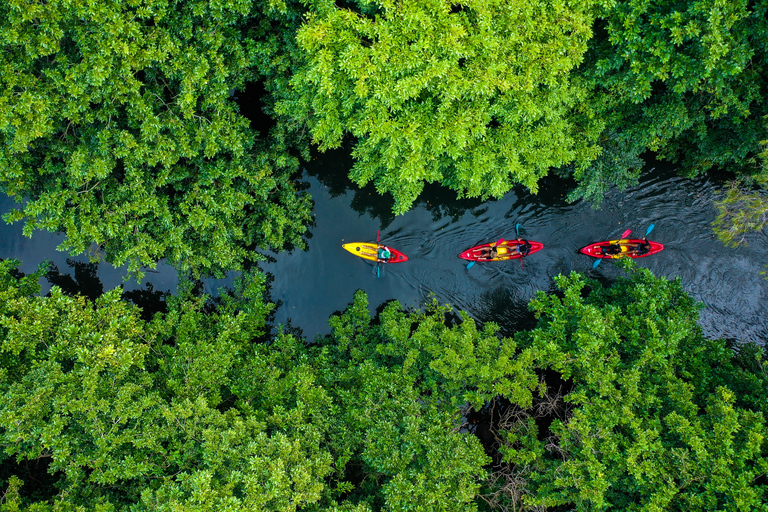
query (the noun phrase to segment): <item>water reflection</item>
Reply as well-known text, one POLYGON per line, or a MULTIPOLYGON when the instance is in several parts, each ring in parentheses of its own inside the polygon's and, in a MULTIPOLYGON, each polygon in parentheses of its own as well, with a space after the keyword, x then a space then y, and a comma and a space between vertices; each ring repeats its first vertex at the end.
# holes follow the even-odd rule
POLYGON ((534 315, 528 308, 528 300, 517 296, 516 290, 503 286, 498 286, 479 295, 475 308, 476 319, 481 323, 494 322, 500 326, 500 334, 506 337, 512 337, 516 331, 532 329, 536 326, 537 321, 534 315))
MULTIPOLYGON (((64 293, 71 296, 82 296, 94 301, 104 293, 104 286, 98 275, 99 265, 95 263, 79 261, 68 257, 66 262, 71 272, 62 271, 55 263, 49 263, 49 267, 43 276, 50 286, 58 286, 64 293)), ((142 310, 141 317, 148 322, 157 313, 163 313, 167 311, 166 297, 170 294, 170 290, 165 291, 157 290, 151 282, 147 282, 143 287, 136 287, 122 292, 122 298, 138 306, 142 310)), ((202 283, 200 283, 200 292, 202 292, 202 283)))
MULTIPOLYGON (((330 198, 343 197, 350 197, 349 207, 360 215, 365 215, 377 221, 381 229, 386 229, 393 223, 396 217, 392 212, 394 201, 390 194, 379 194, 372 182, 361 188, 352 183, 347 175, 353 164, 351 156, 351 144, 346 140, 340 149, 330 150, 321 154, 314 153, 312 160, 305 165, 306 175, 316 179, 325 189, 330 198)), ((434 221, 447 216, 456 221, 468 210, 480 207, 484 202, 479 199, 457 199, 455 192, 438 184, 426 184, 413 206, 420 207, 432 213, 434 221)))
POLYGON ((103 292, 103 285, 97 275, 98 265, 94 263, 77 261, 67 257, 66 264, 73 269, 74 276, 69 273, 62 273, 57 265, 51 263, 49 269, 44 276, 51 286, 58 286, 64 293, 72 296, 81 295, 91 300, 97 299, 103 292))

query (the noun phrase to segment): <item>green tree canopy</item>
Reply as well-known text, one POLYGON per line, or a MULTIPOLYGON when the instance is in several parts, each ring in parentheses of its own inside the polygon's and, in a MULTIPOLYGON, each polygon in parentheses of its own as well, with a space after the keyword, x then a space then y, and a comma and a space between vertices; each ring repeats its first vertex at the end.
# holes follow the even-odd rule
POLYGON ((168 310, 147 321, 114 290, 93 301, 65 295, 55 286, 49 297, 36 296, 38 275, 20 276, 12 262, 0 262, 0 462, 3 472, 1 510, 175 510, 458 511, 512 508, 565 507, 577 510, 759 510, 768 504, 766 418, 768 411, 768 364, 762 361, 763 348, 743 346, 736 353, 722 341, 705 339, 697 322, 698 307, 677 281, 656 278, 646 270, 629 269, 630 275, 607 287, 576 274, 558 277, 556 293, 539 293, 530 306, 540 319, 537 328, 503 339, 492 322, 480 328, 466 315, 454 318, 448 307, 430 304, 421 312, 404 310, 394 301, 373 319, 364 293, 358 292, 346 311, 331 318, 331 334, 312 343, 282 331, 270 335, 266 321, 273 306, 264 302, 264 276, 248 275, 235 293, 224 295, 215 303, 186 291, 169 299, 168 310), (25 491, 23 461, 45 460, 54 485, 37 497, 25 491), (492 442, 482 446, 467 417, 471 410, 498 410, 496 419, 485 426, 492 442))
POLYGON ((764 1, 674 0, 655 1, 631 0, 600 4, 595 34, 579 72, 591 94, 590 102, 606 126, 598 141, 604 152, 591 166, 575 170, 580 186, 571 197, 585 197, 598 201, 612 184, 625 186, 636 181, 642 162, 638 156, 651 150, 657 157, 679 163, 681 173, 691 176, 715 167, 750 175, 756 172, 749 159, 760 151, 760 143, 765 137, 763 116, 768 113, 768 51, 768 6, 764 1))
POLYGON ((97 1, 3 2, 0 11, 0 189, 23 203, 7 220, 25 219, 27 236, 36 228, 65 232, 64 248, 79 254, 97 243, 112 264, 128 263, 134 273, 143 265, 152 266, 161 258, 198 274, 240 268, 245 261, 254 259, 253 249, 298 244, 309 218, 308 198, 297 194, 290 177, 298 163, 283 144, 263 136, 259 139, 230 96, 255 77, 256 48, 248 35, 249 17, 259 12, 250 3, 233 0, 214 3, 158 0, 121 3, 97 1))
MULTIPOLYGON (((756 169, 752 176, 745 176, 740 179, 731 181, 725 189, 723 194, 716 203, 718 214, 712 225, 715 233, 720 241, 729 246, 735 247, 744 242, 746 235, 751 232, 760 231, 768 225, 768 140, 761 140, 762 152, 752 159, 756 169)), ((765 130, 768 134, 768 125, 765 130)))
MULTIPOLYGON (((51 460, 47 470, 55 477, 55 489, 49 491, 50 498, 35 502, 24 497, 22 481, 17 475, 2 483, 6 510, 32 505, 34 511, 81 507, 108 510, 380 510, 439 510, 462 511, 471 509, 487 458, 474 436, 459 432, 460 410, 450 401, 431 399, 417 383, 419 365, 410 370, 371 361, 363 364, 348 351, 376 353, 382 340, 375 334, 363 295, 358 295, 347 313, 334 320, 334 333, 325 343, 307 346, 304 340, 281 332, 267 339, 264 322, 273 305, 263 303, 264 277, 252 276, 244 281, 237 295, 224 295, 217 306, 185 293, 169 300, 168 311, 144 322, 137 307, 120 300, 119 288, 90 303, 82 297, 67 297, 55 286, 49 297, 36 297, 38 274, 21 278, 10 261, 0 265, 0 427, 1 462, 22 464, 26 460, 51 460), (333 341, 354 329, 361 334, 354 347, 333 341)), ((464 344, 496 339, 491 332, 481 335, 468 324, 460 330, 464 344)), ((436 336, 450 331, 445 325, 422 335, 436 336)), ((403 327, 410 316, 392 311, 403 327)), ((427 316, 412 316, 411 322, 427 316)))
POLYGON ((555 279, 561 293, 551 296, 540 292, 530 306, 541 318, 539 326, 530 333, 529 342, 539 355, 538 366, 553 369, 573 384, 564 400, 572 412, 552 423, 552 437, 538 447, 510 457, 510 462, 529 464, 535 456, 530 478, 533 486, 527 504, 568 505, 578 510, 759 510, 768 505, 766 424, 768 377, 765 364, 755 364, 754 356, 763 352, 746 346, 738 357, 722 341, 705 339, 698 324, 698 305, 682 289, 679 279, 672 281, 656 278, 648 270, 632 269, 629 276, 606 288, 575 273, 555 279))
MULTIPOLYGON (((33 296, 39 274, 18 278, 10 261, 0 265, 0 391, 0 443, 3 459, 11 457, 16 461, 49 459, 48 471, 58 477, 52 499, 36 504, 34 510, 86 509, 115 510, 259 510, 294 511, 319 499, 323 479, 330 471, 330 456, 315 441, 324 428, 322 422, 309 423, 295 430, 289 425, 276 427, 269 419, 274 415, 289 414, 302 424, 302 408, 263 410, 257 415, 248 415, 233 406, 236 370, 253 352, 254 341, 264 337, 265 319, 272 306, 262 302, 264 279, 257 276, 243 282, 239 295, 225 296, 215 310, 192 296, 170 299, 167 315, 156 315, 151 323, 141 320, 138 308, 120 300, 120 289, 112 290, 91 304, 81 297, 67 297, 54 287, 49 298, 33 296)), ((2 504, 9 511, 24 503, 19 491, 20 480, 15 476, 2 504)), ((301 380, 285 379, 285 387, 298 386, 299 396, 306 387, 301 380)))
POLYGON ((538 181, 552 167, 574 162, 588 162, 597 153, 591 142, 591 124, 575 122, 575 111, 581 107, 587 91, 571 73, 580 63, 592 30, 591 2, 514 2, 491 0, 453 2, 445 0, 390 2, 386 1, 352 1, 340 6, 328 0, 310 1, 307 21, 296 35, 304 58, 294 74, 289 92, 278 104, 278 113, 308 124, 313 138, 321 150, 338 147, 347 133, 355 138, 351 179, 360 185, 373 181, 380 192, 394 195, 396 214, 407 211, 426 183, 439 182, 467 197, 499 197, 517 183, 536 191, 538 181))

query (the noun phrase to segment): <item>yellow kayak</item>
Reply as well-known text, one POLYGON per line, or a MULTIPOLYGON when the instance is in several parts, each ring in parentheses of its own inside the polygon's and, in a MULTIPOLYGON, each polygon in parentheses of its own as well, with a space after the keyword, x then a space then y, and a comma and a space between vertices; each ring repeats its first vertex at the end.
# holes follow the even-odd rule
MULTIPOLYGON (((350 243, 341 245, 344 249, 357 256, 372 261, 378 261, 378 248, 386 246, 379 244, 362 242, 364 243, 350 243)), ((390 251, 391 257, 385 261, 388 263, 397 263, 407 261, 408 257, 404 254, 390 247, 386 247, 390 251)))

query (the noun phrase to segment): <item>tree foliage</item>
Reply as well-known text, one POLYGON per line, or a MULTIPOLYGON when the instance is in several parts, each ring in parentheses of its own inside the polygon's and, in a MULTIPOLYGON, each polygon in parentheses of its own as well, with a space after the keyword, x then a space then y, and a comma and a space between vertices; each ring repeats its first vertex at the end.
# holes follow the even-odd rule
POLYGON ((379 192, 393 194, 396 214, 407 211, 426 183, 439 182, 467 197, 499 197, 517 183, 536 191, 538 181, 551 167, 590 160, 596 152, 590 141, 589 122, 577 126, 574 117, 587 93, 582 84, 569 73, 581 62, 591 31, 590 3, 537 1, 512 3, 493 0, 455 2, 443 1, 358 1, 339 6, 325 0, 309 2, 309 14, 297 37, 304 60, 293 75, 291 92, 282 103, 282 113, 306 122, 320 150, 338 147, 346 134, 356 137, 350 178, 361 186, 373 180, 379 192))
POLYGON ((117 265, 128 262, 133 272, 162 258, 199 274, 238 268, 254 258, 253 249, 298 244, 310 212, 307 198, 297 194, 290 177, 298 162, 281 142, 256 135, 239 111, 230 94, 254 78, 255 46, 247 36, 251 3, 234 0, 212 3, 153 0, 122 3, 95 1, 77 2, 4 2, 0 9, 0 42, 0 188, 23 204, 5 218, 11 221, 26 219, 25 234, 38 228, 67 234, 62 246, 74 254, 89 250, 93 242, 101 247, 107 260, 117 265))
POLYGON ((768 502, 766 450, 766 367, 737 358, 722 341, 705 340, 697 323, 697 304, 683 292, 680 282, 655 278, 648 270, 630 269, 632 274, 607 289, 576 274, 555 279, 562 295, 539 295, 530 305, 542 321, 530 334, 530 342, 542 357, 538 364, 555 370, 574 385, 565 399, 572 409, 567 420, 555 419, 551 427, 555 442, 547 451, 540 449, 530 481, 535 489, 529 503, 551 506, 567 504, 578 510, 755 510, 764 508, 768 502))
POLYGON ((722 196, 716 203, 718 214, 712 225, 716 235, 724 244, 733 247, 737 246, 744 242, 746 235, 751 232, 760 231, 768 225, 768 139, 761 141, 763 151, 753 159, 757 171, 754 175, 731 181, 726 187, 722 196))
MULTIPOLYGON (((277 337, 271 360, 277 363, 272 371, 277 375, 286 367, 311 376, 311 381, 326 392, 330 402, 322 407, 330 432, 325 444, 334 460, 333 491, 328 495, 333 507, 355 506, 373 510, 462 511, 475 509, 475 497, 488 459, 476 438, 461 430, 461 405, 470 397, 480 402, 496 393, 494 386, 524 388, 519 393, 526 394, 526 382, 517 383, 515 372, 526 372, 517 365, 506 366, 502 355, 514 353, 514 344, 500 345, 493 326, 479 332, 471 320, 452 327, 445 322, 445 309, 434 305, 423 313, 406 313, 397 302, 390 303, 379 316, 380 324, 372 321, 365 294, 359 291, 345 312, 330 319, 332 334, 305 348, 301 341, 285 336, 277 337), (482 361, 489 363, 499 356, 503 358, 488 372, 488 379, 479 386, 464 380, 453 368, 463 365, 469 374, 482 361), (455 351, 477 359, 459 362, 455 351)), ((279 400, 286 395, 279 381, 266 396, 279 400)), ((254 410, 264 407, 265 403, 248 402, 254 410)), ((256 367, 247 367, 246 374, 262 373, 256 367)))
MULTIPOLYGON (((49 297, 36 297, 38 274, 24 277, 15 272, 12 261, 0 263, 0 362, 0 442, 5 466, 44 459, 57 483, 51 498, 31 503, 17 474, 5 483, 4 509, 33 505, 36 510, 71 508, 174 510, 379 510, 470 510, 487 458, 474 436, 459 432, 460 411, 443 391, 430 398, 426 391, 437 386, 418 387, 418 366, 410 369, 357 359, 360 352, 375 354, 385 341, 371 324, 364 297, 359 294, 349 311, 334 321, 334 333, 325 343, 307 346, 304 340, 279 332, 265 344, 265 320, 272 306, 262 301, 264 279, 256 275, 245 280, 238 294, 224 296, 217 306, 186 292, 169 300, 168 311, 144 322, 137 307, 120 300, 120 289, 105 294, 92 303, 83 297, 68 297, 54 286, 49 297), (342 340, 359 323, 354 346, 342 340)), ((482 334, 467 325, 459 331, 464 344, 496 339, 491 330, 482 334)), ((409 316, 392 308, 394 320, 403 327, 430 315, 409 316)), ((435 319, 435 328, 420 334, 434 336, 452 330, 435 319)), ((399 359, 401 350, 394 350, 386 359, 399 359)))
MULTIPOLYGON (((316 443, 317 424, 296 430, 270 424, 271 415, 246 415, 233 406, 236 369, 253 351, 253 342, 264 335, 265 319, 271 307, 261 301, 264 279, 255 277, 244 283, 239 296, 225 297, 214 312, 201 299, 188 296, 170 300, 168 313, 148 322, 141 321, 138 308, 120 300, 119 288, 107 293, 91 305, 83 298, 67 297, 54 287, 49 298, 30 296, 39 275, 14 278, 10 261, 0 263, 0 323, 2 372, 0 382, 0 442, 4 457, 19 461, 50 458, 49 472, 59 476, 54 499, 36 505, 35 510, 85 508, 107 510, 134 508, 150 510, 220 510, 225 509, 293 511, 318 499, 322 478, 330 472, 330 458, 316 443)), ((24 503, 20 494, 5 494, 5 509, 24 503)), ((19 481, 16 477, 10 487, 18 489, 19 481)))
POLYGON ((679 162, 681 173, 692 176, 716 166, 750 175, 749 157, 760 151, 759 143, 764 137, 762 116, 768 112, 768 97, 766 93, 768 30, 767 6, 765 2, 744 0, 729 2, 710 0, 648 2, 643 0, 601 3, 595 34, 579 74, 584 77, 591 95, 590 102, 606 126, 599 140, 604 153, 590 166, 576 169, 575 175, 581 184, 571 197, 585 197, 598 201, 611 184, 627 185, 638 179, 641 153, 652 151, 659 158, 679 162))
POLYGON ((768 504, 765 416, 768 412, 768 363, 763 362, 764 349, 746 345, 735 352, 722 341, 705 339, 697 322, 698 305, 674 282, 628 267, 630 275, 607 287, 576 274, 558 277, 556 294, 539 293, 530 306, 539 318, 538 327, 503 339, 492 322, 480 328, 472 319, 433 302, 422 311, 405 311, 394 301, 372 319, 365 294, 359 291, 346 311, 330 318, 331 333, 311 343, 282 331, 270 334, 266 322, 273 305, 263 302, 264 277, 247 275, 236 291, 214 302, 185 289, 149 321, 115 289, 94 300, 67 296, 54 286, 49 297, 36 297, 38 274, 22 277, 11 262, 0 262, 0 437, 3 497, 0 510, 60 510, 80 507, 99 510, 433 511, 516 510, 564 507, 580 510, 757 510, 768 504), (21 469, 26 461, 42 461, 54 484, 45 494, 24 491, 32 482, 21 469), (490 409, 502 412, 480 433, 476 412, 490 409))

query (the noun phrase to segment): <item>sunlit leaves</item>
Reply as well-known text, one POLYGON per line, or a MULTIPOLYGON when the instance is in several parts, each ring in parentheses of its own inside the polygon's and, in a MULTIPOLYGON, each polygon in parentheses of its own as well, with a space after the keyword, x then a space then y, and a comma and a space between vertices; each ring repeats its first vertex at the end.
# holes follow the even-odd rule
POLYGON ((562 458, 538 457, 538 471, 531 479, 540 490, 531 503, 568 505, 580 510, 605 509, 636 510, 706 510, 723 509, 746 510, 764 506, 768 489, 755 481, 765 474, 765 421, 762 394, 766 384, 766 374, 740 368, 722 341, 705 340, 697 323, 697 306, 676 281, 654 278, 649 271, 625 266, 632 273, 607 289, 576 274, 555 279, 563 295, 557 297, 540 293, 531 306, 542 318, 530 341, 543 358, 542 362, 573 381, 573 391, 564 399, 575 407, 568 421, 555 420, 552 427, 562 458), (733 390, 743 393, 739 401, 733 390))
POLYGON ((585 90, 569 74, 581 61, 591 30, 590 5, 555 2, 509 2, 486 1, 455 3, 442 1, 420 2, 372 2, 339 9, 324 1, 311 2, 309 18, 297 35, 307 63, 299 68, 292 79, 293 92, 285 101, 295 106, 294 95, 304 98, 305 111, 293 113, 305 118, 320 149, 337 147, 346 133, 358 139, 353 151, 356 162, 349 177, 360 185, 373 181, 379 191, 393 194, 397 214, 408 210, 425 183, 440 182, 456 190, 461 196, 499 197, 517 182, 536 192, 538 180, 551 168, 578 160, 588 161, 594 156, 589 133, 577 128, 571 118, 573 110, 585 96, 585 90))
POLYGON ((60 490, 48 503, 61 509, 102 505, 108 509, 189 510, 256 510, 293 511, 322 498, 323 478, 330 472, 331 456, 318 445, 323 422, 296 429, 267 423, 234 407, 232 394, 241 364, 252 354, 254 340, 264 335, 265 318, 272 307, 263 303, 264 279, 254 275, 244 281, 236 295, 223 297, 217 309, 187 294, 169 301, 168 313, 158 315, 149 323, 141 320, 138 308, 120 300, 119 288, 90 303, 83 298, 66 297, 55 287, 49 297, 30 297, 29 280, 15 275, 10 264, 0 263, 0 293, 7 299, 0 308, 0 359, 2 363, 0 411, 0 441, 5 455, 18 461, 48 459, 60 490))
POLYGON ((571 198, 586 197, 598 202, 610 185, 624 187, 637 181, 640 154, 651 151, 661 158, 679 162, 681 174, 695 175, 716 166, 750 176, 756 172, 749 159, 760 151, 760 140, 764 139, 763 117, 768 109, 768 98, 765 94, 768 38, 768 21, 765 4, 760 2, 706 0, 649 2, 641 0, 602 3, 596 32, 579 73, 584 77, 592 98, 590 102, 606 126, 599 143, 605 150, 593 165, 575 170, 580 186, 571 198))
POLYGON ((259 258, 252 252, 258 248, 280 248, 300 243, 311 208, 307 199, 298 195, 290 178, 298 163, 279 142, 264 137, 258 140, 232 99, 232 91, 255 79, 253 44, 245 37, 251 4, 233 0, 214 4, 149 0, 122 4, 99 2, 44 2, 31 6, 13 1, 3 6, 0 107, 0 187, 25 205, 8 215, 7 220, 25 219, 27 235, 37 228, 66 233, 63 248, 73 253, 86 252, 96 243, 108 261, 117 264, 129 263, 132 273, 165 257, 176 266, 197 273, 220 273, 259 258))
POLYGON ((762 151, 754 160, 756 171, 754 175, 729 183, 723 194, 716 203, 718 215, 712 224, 713 230, 720 241, 727 245, 734 247, 744 242, 746 235, 751 232, 760 231, 768 224, 768 198, 766 194, 768 187, 768 140, 761 140, 762 151))
POLYGON ((348 309, 330 319, 331 333, 311 343, 283 331, 268 335, 266 320, 273 306, 263 302, 264 276, 251 275, 214 303, 185 289, 148 323, 115 289, 95 301, 65 296, 55 287, 48 298, 36 296, 38 275, 21 276, 12 262, 0 262, 0 441, 5 459, 49 461, 58 492, 36 502, 20 491, 18 475, 4 482, 3 506, 10 510, 23 506, 120 510, 425 510, 476 511, 480 494, 523 507, 566 507, 578 510, 751 510, 766 505, 766 416, 768 409, 768 376, 762 347, 743 346, 735 353, 721 341, 705 339, 697 322, 698 307, 679 284, 623 264, 630 275, 607 287, 576 274, 556 278, 557 293, 538 293, 530 307, 540 319, 535 329, 502 339, 493 323, 480 328, 468 316, 454 317, 449 307, 431 303, 422 311, 406 311, 392 301, 372 320, 365 295, 358 291, 348 309), (494 424, 492 489, 480 489, 491 460, 476 437, 466 431, 468 407, 483 408, 490 404, 512 414, 494 424), (564 385, 560 391, 548 389, 555 373, 564 385), (510 488, 493 489, 508 476, 510 488))

